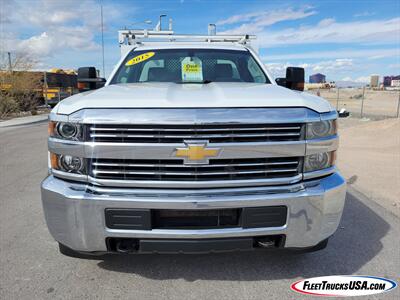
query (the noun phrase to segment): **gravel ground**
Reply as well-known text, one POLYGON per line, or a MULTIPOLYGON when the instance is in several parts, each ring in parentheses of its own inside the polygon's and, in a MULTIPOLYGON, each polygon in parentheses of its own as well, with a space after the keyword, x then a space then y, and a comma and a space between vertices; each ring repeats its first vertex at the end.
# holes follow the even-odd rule
POLYGON ((374 121, 350 118, 339 119, 339 133, 341 137, 338 155, 338 166, 350 185, 398 216, 400 216, 400 119, 396 118, 374 121))
MULTIPOLYGON (((298 279, 325 275, 348 274, 358 274, 382 276, 399 281, 400 259, 399 247, 400 221, 398 217, 380 205, 350 188, 340 228, 324 251, 302 255, 282 252, 248 252, 205 255, 151 255, 113 256, 98 260, 82 260, 65 257, 58 253, 57 244, 48 233, 44 220, 40 199, 40 182, 46 175, 47 161, 46 124, 34 124, 0 131, 0 299, 226 299, 297 299, 303 297, 290 291, 289 285, 298 279)), ((372 299, 400 299, 400 288, 372 299)))

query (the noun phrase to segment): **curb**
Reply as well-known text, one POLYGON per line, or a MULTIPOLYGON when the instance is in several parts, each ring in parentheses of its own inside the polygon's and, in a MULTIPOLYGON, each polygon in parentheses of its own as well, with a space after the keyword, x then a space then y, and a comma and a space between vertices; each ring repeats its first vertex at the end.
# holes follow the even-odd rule
POLYGON ((8 125, 4 125, 4 123, 8 123, 8 122, 12 123, 12 121, 18 121, 19 118, 16 118, 9 120, 1 122, 0 123, 0 129, 3 128, 17 127, 22 126, 29 125, 37 123, 46 122, 48 119, 48 114, 42 114, 44 115, 40 118, 35 118, 35 120, 26 120, 19 123, 12 124, 8 125))

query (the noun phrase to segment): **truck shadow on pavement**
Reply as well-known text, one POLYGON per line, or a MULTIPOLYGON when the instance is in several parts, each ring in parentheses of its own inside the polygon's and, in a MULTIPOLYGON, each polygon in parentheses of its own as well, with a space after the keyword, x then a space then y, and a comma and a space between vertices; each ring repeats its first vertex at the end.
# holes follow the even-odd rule
POLYGON ((383 247, 381 240, 389 231, 390 225, 375 212, 352 194, 348 193, 341 223, 339 229, 331 239, 327 248, 322 251, 302 254, 285 251, 255 251, 200 255, 164 255, 150 254, 146 255, 108 256, 98 263, 99 267, 111 271, 136 274, 143 277, 157 280, 181 278, 188 281, 203 280, 231 280, 250 281, 283 279, 301 277, 312 277, 339 274, 353 274, 377 255, 383 247))

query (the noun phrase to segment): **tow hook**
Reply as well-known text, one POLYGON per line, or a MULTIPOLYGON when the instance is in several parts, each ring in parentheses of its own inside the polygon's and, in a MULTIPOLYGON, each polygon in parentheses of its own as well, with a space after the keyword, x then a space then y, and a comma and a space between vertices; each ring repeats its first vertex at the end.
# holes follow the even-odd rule
POLYGON ((132 253, 137 252, 138 247, 138 243, 134 240, 128 239, 120 239, 122 240, 118 240, 116 244, 116 251, 120 253, 132 253))
POLYGON ((256 241, 258 246, 262 248, 270 248, 275 247, 275 240, 268 238, 263 238, 261 239, 257 239, 256 241))

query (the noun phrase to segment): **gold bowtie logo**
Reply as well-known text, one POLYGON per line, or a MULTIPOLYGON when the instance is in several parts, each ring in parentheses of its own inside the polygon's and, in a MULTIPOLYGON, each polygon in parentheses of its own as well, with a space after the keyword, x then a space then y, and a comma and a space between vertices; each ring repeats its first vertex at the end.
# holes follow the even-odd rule
POLYGON ((185 142, 188 146, 185 148, 176 148, 175 152, 175 156, 184 158, 184 164, 209 164, 209 158, 217 157, 220 151, 220 148, 207 148, 207 142, 200 142, 202 143, 196 142, 185 142))

